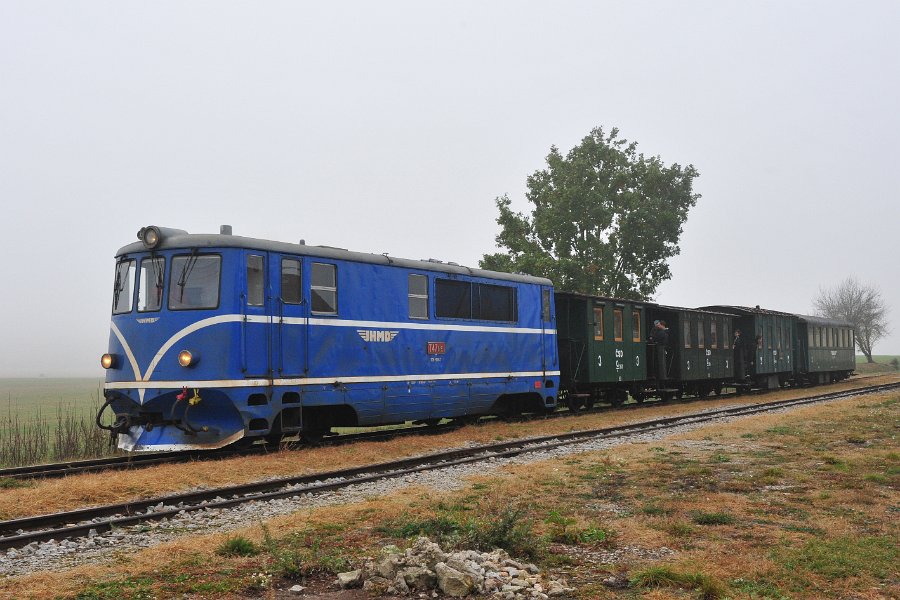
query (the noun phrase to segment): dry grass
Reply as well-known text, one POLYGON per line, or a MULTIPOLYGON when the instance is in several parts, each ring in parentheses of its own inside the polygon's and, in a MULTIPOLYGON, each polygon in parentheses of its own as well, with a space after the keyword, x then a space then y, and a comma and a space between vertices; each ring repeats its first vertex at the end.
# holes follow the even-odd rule
MULTIPOLYGON (((472 479, 468 489, 448 495, 421 488, 401 489, 391 497, 375 498, 354 505, 301 511, 266 524, 276 537, 306 531, 355 558, 382 544, 389 526, 433 517, 468 518, 504 506, 520 508, 540 539, 560 537, 560 520, 573 539, 543 557, 544 567, 567 576, 581 598, 617 597, 686 598, 726 590, 732 598, 812 598, 829 597, 888 598, 900 596, 897 512, 900 508, 900 453, 896 432, 900 418, 897 393, 845 400, 777 415, 764 415, 706 427, 656 442, 624 445, 608 450, 515 467, 472 479), (614 532, 614 546, 656 550, 665 545, 677 552, 660 560, 627 554, 618 565, 602 564, 568 548, 596 550, 604 546, 581 534, 601 529, 614 532), (600 582, 612 573, 633 579, 627 590, 608 589, 600 582), (698 524, 695 514, 728 514, 730 523, 698 524), (672 581, 676 587, 641 588, 641 581, 672 581)), ((126 556, 106 566, 77 568, 64 573, 46 573, 0 582, 0 597, 66 597, 107 583, 114 592, 130 589, 121 582, 146 581, 157 597, 188 595, 203 598, 245 598, 252 572, 272 567, 270 557, 222 559, 214 551, 226 538, 238 534, 262 546, 262 527, 250 524, 245 530, 221 535, 195 536, 126 556), (211 581, 210 588, 184 588, 180 580, 211 581)), ((382 456, 419 453, 441 446, 439 437, 342 447, 227 462, 268 469, 295 468, 298 455, 334 466, 369 462, 376 451, 382 456)), ((523 425, 493 424, 443 436, 446 445, 556 427, 566 431, 563 420, 523 425)), ((679 406, 571 420, 581 428, 596 426, 587 421, 646 418, 654 411, 690 410, 695 407, 679 406)), ((77 477, 57 485, 77 483, 87 502, 92 492, 83 482, 100 477, 77 477)), ((152 469, 190 474, 192 468, 207 469, 210 465, 152 469)), ((144 483, 143 471, 127 479, 144 483)))
POLYGON ((27 488, 7 490, 0 497, 0 519, 10 519, 95 505, 121 502, 192 489, 200 485, 215 486, 244 483, 264 478, 312 473, 397 459, 464 445, 616 425, 668 415, 690 412, 701 406, 705 408, 739 403, 761 403, 784 398, 801 397, 820 390, 838 390, 897 380, 900 376, 894 375, 858 381, 850 381, 824 388, 779 391, 761 396, 707 400, 664 406, 648 405, 635 410, 612 412, 528 423, 491 423, 469 427, 439 436, 414 436, 383 442, 370 442, 338 447, 329 447, 278 452, 269 455, 240 458, 219 461, 157 466, 126 474, 90 474, 43 482, 38 481, 27 488), (39 504, 31 501, 36 496, 43 499, 39 504))

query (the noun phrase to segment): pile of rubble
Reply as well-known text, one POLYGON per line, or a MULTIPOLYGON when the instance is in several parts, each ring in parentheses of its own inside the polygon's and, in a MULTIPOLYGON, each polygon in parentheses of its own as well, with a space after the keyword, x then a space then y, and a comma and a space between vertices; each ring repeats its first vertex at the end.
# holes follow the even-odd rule
POLYGON ((494 598, 509 600, 520 599, 546 599, 565 595, 573 589, 566 587, 565 581, 554 578, 542 579, 539 568, 532 564, 524 564, 513 559, 504 551, 500 549, 485 553, 468 550, 446 553, 435 543, 421 536, 405 553, 395 546, 386 546, 374 560, 368 561, 362 569, 339 574, 337 582, 342 588, 361 587, 373 594, 405 595, 440 592, 450 597, 464 597, 470 595, 488 595, 494 598))

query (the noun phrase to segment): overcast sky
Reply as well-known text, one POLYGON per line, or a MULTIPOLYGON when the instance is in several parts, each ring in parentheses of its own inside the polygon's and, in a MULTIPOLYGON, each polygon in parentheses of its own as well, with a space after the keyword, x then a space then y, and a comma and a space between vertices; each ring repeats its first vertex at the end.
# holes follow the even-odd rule
POLYGON ((107 349, 114 253, 148 223, 210 233, 226 222, 240 235, 329 245, 412 258, 436 258, 475 266, 483 253, 494 251, 496 196, 508 193, 518 210, 525 210, 525 176, 542 167, 551 144, 566 152, 595 126, 617 127, 645 153, 700 169, 695 189, 703 196, 688 218, 671 280, 660 287, 656 300, 674 305, 740 304, 807 313, 820 286, 834 285, 850 274, 880 286, 892 311, 893 331, 875 353, 900 353, 900 203, 900 2, 882 2, 290 2, 53 2, 0 0, 0 282, 0 376, 102 375, 97 359, 107 349))

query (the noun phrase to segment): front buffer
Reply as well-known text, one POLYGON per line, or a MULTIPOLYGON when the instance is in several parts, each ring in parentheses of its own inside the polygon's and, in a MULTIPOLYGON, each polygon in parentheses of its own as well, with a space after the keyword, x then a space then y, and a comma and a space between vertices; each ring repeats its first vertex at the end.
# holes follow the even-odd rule
POLYGON ((220 390, 210 389, 184 388, 163 393, 142 404, 137 403, 126 395, 112 389, 106 392, 107 404, 115 411, 116 419, 112 426, 103 426, 118 438, 118 448, 130 452, 197 450, 217 449, 233 444, 245 436, 244 419, 229 397, 220 390))

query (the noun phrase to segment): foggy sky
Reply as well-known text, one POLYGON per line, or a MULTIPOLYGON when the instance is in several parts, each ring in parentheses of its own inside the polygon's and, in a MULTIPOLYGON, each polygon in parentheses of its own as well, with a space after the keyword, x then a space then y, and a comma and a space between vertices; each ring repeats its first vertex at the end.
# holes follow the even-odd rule
POLYGON ((820 286, 834 285, 850 274, 880 286, 892 311, 893 332, 875 353, 900 353, 900 295, 897 191, 900 187, 900 4, 894 2, 832 3, 812 2, 442 2, 53 2, 0 0, 0 282, 0 376, 100 375, 99 356, 107 350, 114 255, 144 225, 154 224, 203 233, 231 223, 237 235, 329 245, 410 258, 436 258, 472 266, 495 245, 495 197, 508 192, 517 210, 526 210, 525 177, 539 168, 553 143, 565 153, 595 126, 616 127, 644 153, 700 169, 695 189, 703 196, 688 217, 671 281, 662 284, 655 300, 673 305, 739 304, 808 313, 820 286))

